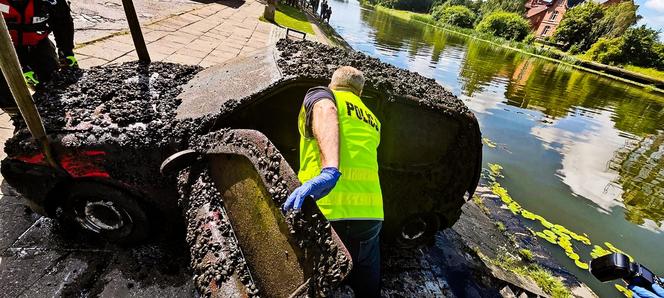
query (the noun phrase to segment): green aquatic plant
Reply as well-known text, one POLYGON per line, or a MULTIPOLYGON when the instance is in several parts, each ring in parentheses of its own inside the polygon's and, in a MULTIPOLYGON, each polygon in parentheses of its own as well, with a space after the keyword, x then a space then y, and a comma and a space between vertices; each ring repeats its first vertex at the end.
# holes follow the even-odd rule
POLYGON ((502 252, 496 259, 492 259, 485 256, 480 253, 481 258, 496 266, 521 276, 529 277, 546 293, 556 298, 572 297, 572 293, 559 278, 555 277, 551 272, 536 264, 530 264, 524 265, 520 259, 506 252, 502 252))
POLYGON ((588 235, 574 232, 559 224, 553 223, 541 216, 525 209, 517 202, 513 199, 509 193, 496 179, 503 177, 502 173, 503 167, 498 164, 489 163, 489 179, 492 181, 491 188, 492 193, 499 197, 504 204, 513 214, 518 215, 528 220, 540 223, 543 228, 541 231, 530 230, 534 235, 562 248, 567 256, 578 267, 585 270, 589 268, 588 262, 583 259, 575 249, 575 245, 593 247, 589 257, 594 258, 611 253, 626 253, 619 249, 609 242, 603 242, 605 248, 600 245, 593 245, 588 235))
POLYGON ((521 269, 524 271, 523 274, 532 278, 543 291, 548 294, 555 298, 569 297, 573 297, 571 291, 564 285, 562 281, 555 277, 547 270, 537 265, 531 265, 521 269))
POLYGON ((490 139, 486 137, 483 137, 482 140, 482 142, 490 148, 492 148, 492 149, 497 147, 496 143, 494 142, 490 139))
POLYGON ((522 259, 524 259, 529 262, 532 262, 534 258, 533 254, 530 250, 526 249, 520 249, 519 252, 520 256, 521 254, 522 259))
POLYGON ((503 222, 498 221, 496 222, 495 223, 495 224, 497 227, 499 231, 504 232, 506 231, 506 227, 503 222))
POLYGON ((473 202, 486 214, 489 214, 490 211, 489 210, 484 203, 484 201, 482 197, 476 194, 474 194, 472 198, 473 202))

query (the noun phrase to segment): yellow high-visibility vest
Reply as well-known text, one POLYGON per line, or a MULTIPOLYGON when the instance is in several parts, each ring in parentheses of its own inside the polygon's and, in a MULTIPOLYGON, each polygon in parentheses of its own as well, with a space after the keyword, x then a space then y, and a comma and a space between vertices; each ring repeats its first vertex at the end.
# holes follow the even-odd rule
MULTIPOLYGON (((338 112, 339 126, 339 170, 342 175, 333 190, 326 196, 317 200, 317 205, 329 221, 353 219, 382 220, 384 216, 382 197, 378 172, 377 149, 380 142, 380 135, 381 123, 377 118, 364 104, 358 96, 349 91, 333 90, 338 112)), ((319 147, 315 137, 305 137, 305 112, 303 106, 299 115, 298 124, 300 135, 300 169, 298 175, 299 180, 303 183, 320 174, 321 168, 321 161, 319 147)))

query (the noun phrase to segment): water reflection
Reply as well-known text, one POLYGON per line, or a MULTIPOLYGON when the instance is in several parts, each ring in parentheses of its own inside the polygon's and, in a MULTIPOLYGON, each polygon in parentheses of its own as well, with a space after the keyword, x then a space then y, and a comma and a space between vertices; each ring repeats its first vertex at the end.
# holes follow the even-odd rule
MULTIPOLYGON (((389 63, 415 71, 425 76, 434 78, 463 99, 477 113, 491 114, 502 104, 517 108, 517 114, 525 119, 511 121, 533 121, 529 134, 541 142, 540 150, 554 150, 561 156, 555 173, 558 179, 568 186, 572 196, 591 201, 599 212, 606 213, 625 207, 625 219, 654 231, 661 228, 664 193, 653 190, 636 190, 660 184, 644 184, 641 170, 645 164, 652 163, 652 156, 641 157, 649 162, 629 162, 629 168, 609 168, 609 161, 614 160, 616 152, 628 143, 645 138, 664 129, 664 97, 648 93, 626 84, 545 61, 419 23, 393 17, 383 12, 357 8, 363 28, 351 32, 347 24, 334 26, 343 31, 342 36, 361 42, 359 49, 389 63)), ((509 141, 508 146, 522 146, 528 136, 520 135, 509 141)), ((538 175, 538 170, 533 165, 521 165, 529 174, 538 175)), ((484 127, 506 119, 484 118, 484 127)), ((663 175, 656 168, 647 175, 658 177, 663 175)))
POLYGON ((549 125, 539 125, 532 128, 531 133, 542 141, 545 149, 560 151, 562 156, 561 167, 558 171, 561 181, 568 185, 574 193, 592 201, 596 204, 600 212, 609 213, 614 207, 622 205, 620 198, 623 191, 614 183, 618 178, 618 173, 614 171, 607 171, 607 161, 613 157, 614 152, 624 144, 624 140, 617 131, 612 128, 611 113, 604 111, 590 118, 582 119, 582 109, 549 125))
POLYGON ((622 197, 626 208, 625 216, 630 221, 656 231, 661 231, 663 227, 664 215, 664 134, 660 133, 646 137, 639 141, 629 143, 617 151, 611 165, 613 169, 620 173, 620 178, 616 180, 621 184, 624 193, 622 197))

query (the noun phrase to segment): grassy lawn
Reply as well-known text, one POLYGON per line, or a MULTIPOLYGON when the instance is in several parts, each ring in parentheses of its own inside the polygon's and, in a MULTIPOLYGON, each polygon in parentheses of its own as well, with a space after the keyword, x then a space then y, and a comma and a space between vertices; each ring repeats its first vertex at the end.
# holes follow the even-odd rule
MULTIPOLYGON (((311 35, 315 35, 312 27, 305 14, 301 11, 295 8, 285 5, 278 4, 277 9, 275 16, 275 20, 278 25, 289 28, 304 32, 311 35)), ((262 17, 259 19, 262 21, 267 21, 262 17)))
POLYGON ((664 80, 664 71, 660 71, 652 68, 646 68, 635 66, 630 65, 623 66, 623 68, 627 70, 645 75, 651 77, 656 78, 660 80, 664 80))
POLYGON ((432 17, 430 14, 410 12, 411 11, 400 10, 388 8, 379 5, 375 5, 375 10, 382 11, 386 12, 396 17, 406 20, 417 20, 422 21, 426 23, 433 23, 432 17))

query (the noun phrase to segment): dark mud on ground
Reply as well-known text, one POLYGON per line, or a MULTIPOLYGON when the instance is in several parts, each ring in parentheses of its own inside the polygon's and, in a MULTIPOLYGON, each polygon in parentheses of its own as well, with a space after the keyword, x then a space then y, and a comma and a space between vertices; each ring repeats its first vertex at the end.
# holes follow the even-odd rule
MULTIPOLYGON (((118 246, 76 233, 52 219, 42 217, 37 220, 5 249, 0 250, 0 291, 4 297, 115 297, 138 296, 194 296, 195 292, 191 282, 191 271, 188 266, 188 257, 185 242, 179 237, 168 239, 154 239, 148 242, 130 247, 118 246)), ((4 224, 18 220, 0 212, 0 221, 4 224)), ((9 199, 5 197, 0 200, 3 210, 9 199)))

